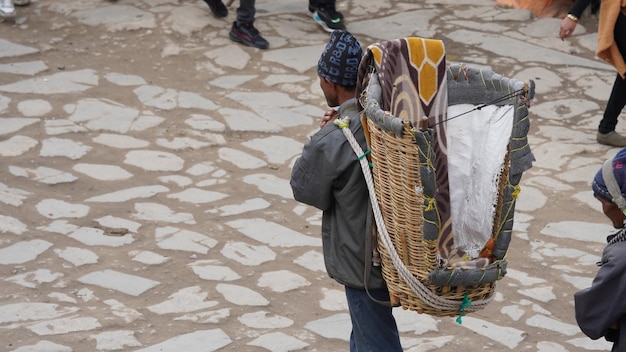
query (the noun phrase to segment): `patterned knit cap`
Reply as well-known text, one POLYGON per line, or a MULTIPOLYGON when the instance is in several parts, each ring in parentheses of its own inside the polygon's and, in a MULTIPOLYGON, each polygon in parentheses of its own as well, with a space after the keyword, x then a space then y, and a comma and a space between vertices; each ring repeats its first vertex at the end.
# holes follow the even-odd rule
POLYGON ((330 36, 330 40, 322 54, 318 62, 318 74, 334 83, 342 86, 351 87, 356 85, 357 79, 358 69, 363 53, 361 46, 357 39, 349 32, 341 31, 333 31, 330 36))
MULTIPOLYGON (((618 185, 621 190, 622 195, 626 198, 626 148, 622 148, 612 160, 613 170, 613 174, 614 174, 618 185)), ((596 174, 592 183, 592 187, 594 194, 603 198, 611 202, 613 198, 608 190, 602 174, 602 168, 596 174)))

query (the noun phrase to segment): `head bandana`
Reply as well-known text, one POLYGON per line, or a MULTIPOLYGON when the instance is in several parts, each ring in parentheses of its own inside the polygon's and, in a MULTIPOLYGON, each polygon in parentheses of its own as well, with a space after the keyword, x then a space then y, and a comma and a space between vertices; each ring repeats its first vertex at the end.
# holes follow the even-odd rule
MULTIPOLYGON (((618 188, 621 190, 621 194, 626 198, 626 148, 622 148, 611 161, 613 174, 617 183, 618 188)), ((596 174, 592 183, 592 187, 594 194, 609 201, 613 201, 614 198, 608 190, 607 183, 602 173, 602 168, 596 174)))
POLYGON ((357 39, 349 32, 339 31, 335 31, 331 33, 330 40, 322 54, 318 62, 318 74, 322 77, 336 84, 348 87, 355 86, 357 81, 358 68, 363 54, 361 46, 357 39))

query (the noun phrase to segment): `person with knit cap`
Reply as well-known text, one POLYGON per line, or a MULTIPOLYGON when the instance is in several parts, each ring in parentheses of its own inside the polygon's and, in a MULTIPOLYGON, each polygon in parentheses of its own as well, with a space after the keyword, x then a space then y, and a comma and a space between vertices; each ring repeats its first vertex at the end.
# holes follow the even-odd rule
POLYGON ((626 293, 626 148, 619 151, 614 158, 607 160, 595 176, 592 185, 594 197, 600 201, 604 213, 609 219, 618 232, 607 237, 607 245, 603 251, 601 259, 598 263, 600 267, 590 287, 577 292, 574 295, 576 321, 583 332, 594 340, 603 337, 608 341, 613 342, 612 351, 626 351, 626 301, 622 294, 626 293))
POLYGON ((373 255, 374 221, 367 185, 358 159, 340 128, 330 121, 340 117, 344 121, 349 118, 349 128, 363 150, 368 149, 361 121, 357 111, 356 95, 357 72, 363 53, 360 43, 351 33, 343 31, 334 31, 320 58, 317 67, 319 83, 327 103, 333 109, 326 113, 322 119, 321 127, 304 146, 301 156, 295 162, 292 170, 290 183, 295 200, 322 209, 322 220, 321 231, 324 261, 329 276, 344 286, 352 325, 350 352, 391 352, 402 351, 398 330, 389 302, 389 295, 380 267, 373 255))

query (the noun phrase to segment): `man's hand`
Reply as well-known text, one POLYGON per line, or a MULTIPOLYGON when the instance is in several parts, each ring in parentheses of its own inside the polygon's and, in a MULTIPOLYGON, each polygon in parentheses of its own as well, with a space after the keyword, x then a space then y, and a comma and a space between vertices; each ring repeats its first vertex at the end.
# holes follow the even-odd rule
POLYGON ((326 111, 320 123, 320 128, 324 127, 327 123, 334 120, 339 117, 339 116, 338 112, 334 109, 329 109, 331 110, 326 111))

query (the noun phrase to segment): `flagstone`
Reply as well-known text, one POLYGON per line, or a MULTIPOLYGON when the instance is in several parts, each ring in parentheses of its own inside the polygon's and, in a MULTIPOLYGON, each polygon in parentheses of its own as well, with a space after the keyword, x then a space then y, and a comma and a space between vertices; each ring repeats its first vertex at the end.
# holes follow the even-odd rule
POLYGON ((180 192, 169 194, 167 198, 177 199, 177 200, 194 204, 204 204, 213 202, 229 197, 229 195, 225 193, 205 190, 197 188, 188 188, 180 192))
POLYGON ((0 39, 0 57, 4 58, 20 56, 37 53, 40 51, 35 48, 22 45, 14 43, 4 39, 0 39))
POLYGON ((86 202, 107 203, 122 203, 134 199, 151 198, 160 193, 169 192, 170 189, 161 185, 151 185, 147 186, 140 186, 127 189, 124 189, 109 193, 89 198, 85 200, 86 202))
POLYGON ((18 131, 26 127, 36 123, 40 122, 40 118, 32 118, 10 117, 4 117, 0 119, 0 135, 8 135, 18 131))
POLYGON ((138 341, 134 335, 134 331, 130 330, 116 330, 114 331, 106 331, 96 334, 90 336, 90 338, 96 340, 96 348, 101 351, 103 350, 107 351, 124 350, 128 347, 137 347, 143 345, 138 341))
POLYGON ((199 286, 193 286, 181 289, 169 296, 167 300, 154 305, 148 306, 147 309, 154 313, 161 315, 175 313, 186 313, 210 308, 219 304, 215 301, 207 301, 208 293, 200 291, 203 289, 199 286))
POLYGON ((5 278, 4 281, 10 282, 26 287, 32 288, 36 288, 42 283, 51 283, 64 276, 61 272, 53 273, 48 269, 37 269, 37 270, 16 275, 5 278))
POLYGON ((214 352, 232 343, 231 338, 221 329, 214 329, 212 330, 201 330, 177 336, 165 341, 149 347, 138 350, 134 352, 151 352, 174 351, 193 351, 214 352))
POLYGON ((273 250, 266 246, 257 246, 243 242, 227 242, 221 251, 221 254, 227 258, 232 259, 244 265, 252 266, 256 266, 266 262, 272 261, 276 258, 276 254, 273 250))
POLYGON ((27 226, 22 222, 20 220, 10 216, 0 215, 0 233, 11 233, 17 235, 21 235, 27 230, 27 226))
POLYGON ((337 339, 345 341, 349 341, 349 339, 352 328, 350 317, 348 313, 339 313, 328 317, 315 320, 309 322, 305 325, 305 329, 309 330, 326 338, 337 339))
POLYGON ((511 349, 515 349, 526 339, 527 333, 521 330, 511 327, 496 324, 486 320, 475 318, 471 316, 464 316, 462 326, 478 334, 489 338, 494 341, 499 343, 511 349))
POLYGON ((124 293, 133 296, 138 296, 161 283, 157 281, 134 275, 131 275, 108 269, 105 270, 95 271, 85 275, 79 278, 78 281, 82 283, 94 285, 124 293))
POLYGON ((54 252, 61 258, 71 263, 76 267, 88 264, 93 264, 97 263, 99 258, 98 255, 91 251, 86 249, 74 247, 67 247, 64 249, 55 249, 54 252))
POLYGON ((157 203, 136 203, 134 208, 135 212, 132 216, 140 220, 153 221, 157 221, 174 223, 196 224, 192 214, 183 212, 176 213, 167 206, 157 203))
POLYGON ((133 6, 127 5, 118 5, 114 5, 79 11, 74 12, 73 15, 82 23, 91 26, 96 26, 101 25, 105 26, 108 30, 113 32, 125 30, 130 30, 149 29, 157 27, 154 14, 139 9, 133 6))
POLYGON ((197 150, 211 145, 211 143, 207 142, 200 141, 189 137, 176 137, 170 140, 165 138, 159 138, 155 140, 156 145, 166 148, 174 150, 197 150))
POLYGON ((121 302, 117 300, 113 299, 109 299, 102 302, 110 307, 110 310, 112 314, 123 319, 127 323, 132 323, 138 319, 143 318, 143 314, 132 308, 128 307, 121 302))
POLYGON ((70 173, 66 172, 60 170, 41 166, 34 169, 21 168, 16 166, 10 166, 9 169, 12 175, 29 178, 35 181, 43 183, 52 185, 64 183, 70 183, 75 181, 79 178, 70 173))
POLYGON ((73 349, 67 346, 62 345, 51 342, 46 340, 42 340, 33 345, 29 345, 20 347, 11 352, 73 352, 73 349))
POLYGON ((27 326, 27 328, 39 336, 58 335, 76 332, 93 330, 101 327, 101 325, 96 318, 90 317, 70 317, 66 318, 63 318, 45 321, 37 323, 27 326))
POLYGON ((123 218, 116 217, 109 215, 100 218, 94 219, 98 224, 104 227, 111 229, 121 229, 126 230, 130 232, 137 233, 140 228, 143 225, 140 223, 123 218))
POLYGON ((74 313, 80 309, 76 307, 61 307, 57 304, 40 302, 23 302, 19 303, 13 303, 4 305, 0 305, 0 324, 17 323, 17 322, 32 321, 55 319, 65 315, 74 313))
POLYGON ((28 100, 23 100, 18 103, 17 108, 22 115, 30 117, 43 117, 47 114, 52 110, 52 106, 49 101, 41 99, 32 99, 28 100))
POLYGON ((193 181, 188 177, 183 176, 179 175, 167 175, 169 176, 164 176, 158 177, 158 180, 164 183, 172 183, 180 187, 184 187, 189 185, 193 183, 193 181))
POLYGON ((24 136, 13 136, 4 141, 0 142, 0 156, 10 157, 14 156, 18 156, 23 154, 38 145, 39 142, 32 138, 24 136))
POLYGON ((525 289, 517 290, 521 294, 533 298, 541 302, 547 303, 557 298, 553 292, 554 287, 550 286, 543 286, 545 287, 540 287, 525 289))
POLYGON ((305 253, 294 260, 293 263, 299 265, 311 271, 324 272, 326 271, 323 256, 319 251, 312 250, 305 253))
POLYGON ((232 303, 237 305, 248 306, 267 306, 271 303, 267 299, 257 292, 247 287, 243 286, 228 284, 220 283, 215 286, 216 291, 223 295, 225 300, 232 303))
MULTIPOLYGON (((258 75, 224 75, 216 78, 210 81, 209 80, 209 84, 221 88, 227 89, 231 89, 240 86, 245 83, 258 77, 258 75)), ((207 57, 212 58, 223 56, 223 54, 218 50, 215 57, 207 57)), ((205 57, 207 55, 213 56, 214 52, 205 53, 205 57)), ((244 67, 247 63, 248 60, 245 60, 244 67)), ((249 54, 248 57, 249 60, 249 54)))
POLYGON ((56 119, 54 120, 45 120, 44 123, 45 130, 48 135, 58 135, 62 134, 71 133, 87 132, 88 129, 73 122, 69 120, 65 119, 56 119))
POLYGON ((45 226, 41 226, 37 228, 40 230, 50 232, 67 235, 75 231, 79 228, 78 226, 70 223, 66 220, 56 220, 45 226))
POLYGON ((221 148, 218 150, 219 158, 232 164, 241 169, 255 169, 264 167, 268 164, 266 162, 260 159, 240 150, 231 148, 221 148))
POLYGON ((526 320, 526 324, 543 329, 548 330, 554 331, 558 332, 567 336, 571 336, 575 335, 580 332, 580 328, 577 325, 565 323, 551 317, 543 315, 534 315, 526 320))
POLYGON ((181 229, 173 227, 162 227, 155 230, 155 237, 157 241, 157 246, 163 249, 178 250, 206 254, 209 250, 217 245, 218 241, 210 237, 193 231, 181 229))
POLYGON ((107 146, 120 149, 125 149, 144 148, 150 145, 149 141, 144 140, 130 136, 120 134, 102 133, 92 139, 95 142, 107 146))
POLYGON ((172 320, 179 321, 190 321, 203 324, 219 324, 221 323, 230 317, 230 309, 226 308, 213 311, 207 311, 195 313, 186 314, 180 317, 175 318, 172 320))
POLYGON ((348 309, 346 298, 345 290, 329 289, 324 287, 320 290, 324 297, 320 301, 320 307, 325 310, 332 311, 344 311, 348 309))
POLYGON ((153 252, 147 251, 130 251, 129 254, 132 258, 133 261, 139 262, 148 265, 156 265, 163 264, 171 259, 171 257, 167 257, 153 252))
POLYGON ((262 192, 266 194, 277 195, 282 197, 286 199, 293 199, 293 192, 289 184, 289 181, 270 174, 250 174, 243 178, 244 182, 255 186, 262 192))
POLYGON ((282 293, 301 288, 312 285, 311 283, 302 276, 288 270, 281 270, 277 271, 266 272, 262 274, 258 281, 257 285, 260 287, 266 287, 275 292, 282 293))
POLYGON ((214 132, 225 132, 225 125, 221 122, 218 121, 212 117, 207 115, 199 114, 191 114, 189 118, 185 120, 186 124, 198 130, 206 130, 214 132))
POLYGON ((120 247, 134 242, 135 240, 133 236, 129 234, 121 235, 123 236, 105 234, 104 230, 98 228, 88 227, 79 227, 68 235, 70 237, 86 245, 95 246, 120 247))
POLYGON ((256 329, 277 329, 291 327, 294 323, 294 321, 286 317, 275 315, 269 312, 265 311, 258 311, 251 313, 246 313, 242 315, 238 319, 241 323, 248 327, 256 329))
POLYGON ((254 198, 245 200, 242 204, 225 205, 216 209, 209 209, 208 212, 216 213, 214 212, 221 211, 221 216, 226 216, 237 215, 256 210, 266 209, 272 204, 262 198, 254 198))
POLYGON ((147 83, 143 77, 136 75, 125 74, 113 72, 109 72, 104 75, 104 78, 110 82, 120 86, 134 86, 143 85, 147 83))
POLYGON ((42 147, 39 154, 42 157, 65 157, 74 160, 78 160, 92 150, 92 147, 79 142, 68 139, 65 139, 53 137, 53 138, 44 139, 42 142, 42 147))
POLYGON ((78 163, 73 166, 73 170, 84 174, 95 179, 104 181, 123 180, 130 178, 134 175, 133 174, 120 167, 116 165, 94 164, 78 163))
POLYGON ((188 264, 192 269, 195 274, 202 279, 206 280, 215 281, 233 281, 237 280, 242 277, 229 267, 222 265, 218 265, 217 266, 218 262, 214 260, 199 260, 188 264))
POLYGON ((268 221, 260 218, 253 218, 251 219, 240 219, 227 222, 226 224, 250 238, 273 247, 287 247, 310 246, 321 247, 321 239, 303 235, 291 229, 273 222, 268 221))
POLYGON ((296 338, 285 334, 281 332, 273 332, 271 333, 264 334, 259 337, 248 343, 248 345, 261 347, 269 351, 276 352, 284 352, 300 350, 310 345, 296 338))
POLYGON ((20 81, 0 86, 0 91, 17 93, 50 94, 63 94, 81 92, 92 88, 98 84, 98 75, 93 69, 85 69, 84 70, 59 72, 48 76, 39 76, 35 78, 20 81))
POLYGON ((63 302, 76 304, 77 300, 73 298, 66 294, 59 292, 52 292, 47 295, 47 297, 48 297, 56 300, 60 302, 63 302))
POLYGON ((148 171, 178 171, 182 169, 184 164, 184 159, 183 159, 176 155, 168 152, 148 150, 137 150, 128 152, 124 161, 124 163, 138 167, 148 171))
POLYGON ((24 200, 26 200, 31 193, 21 189, 15 188, 10 187, 0 182, 0 203, 2 203, 13 206, 18 207, 22 205, 24 200))
POLYGON ((586 242, 606 243, 606 236, 602 236, 602 234, 608 235, 613 233, 614 231, 613 227, 606 223, 594 223, 579 221, 562 221, 547 224, 544 228, 540 230, 541 234, 552 237, 569 239, 586 242), (597 234, 592 236, 591 234, 597 234))
POLYGON ((227 108, 220 108, 219 112, 224 118, 225 123, 227 124, 230 130, 242 132, 254 132, 277 133, 281 132, 282 128, 273 122, 269 121, 254 113, 244 110, 239 110, 227 108))
POLYGON ((0 264, 6 265, 9 264, 22 264, 35 259, 41 254, 54 245, 48 241, 37 239, 18 242, 3 248, 0 248, 0 264))
POLYGON ((270 163, 281 165, 295 156, 299 155, 302 150, 302 143, 291 138, 280 136, 269 136, 271 137, 252 139, 241 144, 253 150, 254 150, 263 152, 270 163), (276 148, 277 144, 281 146, 281 148, 276 148))

